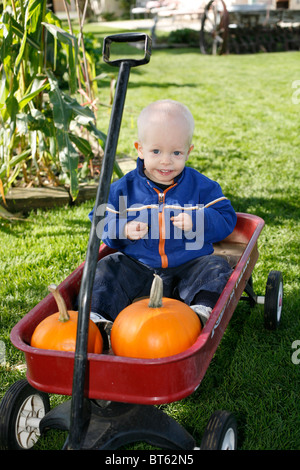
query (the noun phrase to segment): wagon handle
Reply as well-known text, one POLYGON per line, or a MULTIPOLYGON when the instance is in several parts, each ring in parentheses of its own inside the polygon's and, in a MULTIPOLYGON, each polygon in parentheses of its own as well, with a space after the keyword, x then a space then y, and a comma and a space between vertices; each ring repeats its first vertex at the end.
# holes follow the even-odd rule
POLYGON ((131 67, 133 67, 145 64, 149 62, 151 54, 151 40, 149 36, 143 33, 120 33, 122 34, 113 35, 105 37, 103 47, 103 61, 110 65, 119 67, 125 61, 131 67), (124 59, 110 60, 110 47, 113 42, 118 43, 129 43, 144 42, 144 57, 141 59, 124 59))
POLYGON ((97 214, 97 208, 106 206, 108 199, 121 123, 130 71, 131 67, 147 63, 150 59, 150 48, 151 40, 146 34, 132 33, 126 33, 106 37, 104 42, 103 53, 104 59, 109 65, 119 67, 115 96, 112 108, 100 176, 91 228, 79 294, 78 311, 78 319, 73 378, 72 397, 70 420, 70 432, 65 445, 66 449, 79 449, 81 444, 84 424, 84 396, 86 376, 88 330, 92 291, 98 258, 100 242, 96 229, 106 215, 102 209, 101 214, 97 214), (109 47, 112 42, 129 42, 133 42, 145 40, 145 57, 140 60, 124 59, 109 61, 109 47))

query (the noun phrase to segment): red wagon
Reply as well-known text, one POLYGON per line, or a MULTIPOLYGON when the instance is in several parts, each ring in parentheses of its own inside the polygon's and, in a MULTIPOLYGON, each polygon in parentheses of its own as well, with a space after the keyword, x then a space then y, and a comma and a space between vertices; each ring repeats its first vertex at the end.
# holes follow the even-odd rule
MULTIPOLYGON (((177 401, 193 393, 201 383, 210 362, 220 342, 229 321, 243 293, 247 294, 246 298, 253 304, 257 302, 265 304, 265 324, 267 328, 276 328, 280 320, 282 307, 283 285, 281 272, 271 270, 267 282, 265 296, 256 296, 252 289, 251 275, 259 255, 257 241, 265 222, 255 215, 239 213, 235 230, 227 239, 215 245, 215 254, 225 256, 234 269, 209 319, 197 340, 188 350, 176 355, 160 359, 139 359, 114 356, 108 351, 98 354, 88 354, 87 370, 85 384, 85 398, 87 429, 82 447, 110 449, 136 439, 144 439, 157 445, 180 449, 192 449, 197 447, 192 437, 174 421, 153 405, 177 401), (162 420, 167 423, 162 430, 162 420), (111 419, 108 427, 107 414, 111 419), (98 431, 94 424, 98 421, 98 431)), ((35 440, 37 434, 46 428, 55 427, 68 430, 70 425, 70 403, 66 402, 49 412, 45 394, 40 392, 68 395, 72 395, 74 353, 37 349, 30 346, 31 336, 36 326, 47 316, 58 310, 53 295, 49 294, 14 327, 11 333, 11 340, 15 347, 24 352, 27 365, 27 381, 16 382, 8 393, 10 400, 5 395, 2 407, 9 401, 11 407, 22 398, 18 415, 15 419, 8 417, 7 428, 8 435, 12 433, 19 447, 30 447, 35 440), (24 409, 32 408, 27 417, 24 409)), ((84 263, 61 283, 59 289, 70 310, 78 295, 83 271, 84 263)), ((222 430, 217 448, 236 446, 236 432, 234 420, 230 413, 218 412, 214 419, 222 422, 222 430)), ((104 243, 99 250, 99 259, 112 252, 104 243)), ((200 447, 205 448, 208 439, 206 431, 200 447)), ((6 415, 12 415, 11 409, 5 411, 6 415)), ((210 433, 216 432, 209 425, 210 433)))

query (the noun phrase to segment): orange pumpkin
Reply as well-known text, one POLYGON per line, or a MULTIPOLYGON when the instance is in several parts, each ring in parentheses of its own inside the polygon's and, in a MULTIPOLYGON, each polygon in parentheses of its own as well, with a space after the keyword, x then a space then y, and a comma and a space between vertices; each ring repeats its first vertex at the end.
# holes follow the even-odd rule
MULTIPOLYGON (((31 338, 31 346, 37 348, 53 350, 68 351, 75 352, 76 343, 78 312, 74 311, 68 311, 65 303, 55 284, 48 287, 54 295, 59 311, 47 317, 38 324, 31 338)), ((92 320, 89 320, 89 327, 87 351, 91 353, 101 353, 103 348, 103 340, 100 331, 92 320)))
POLYGON ((142 358, 160 358, 170 356, 185 351, 195 342, 201 331, 201 324, 199 319, 195 312, 187 305, 174 299, 166 298, 162 297, 163 289, 162 279, 158 275, 154 275, 155 277, 151 288, 150 299, 144 299, 131 304, 122 311, 117 317, 113 324, 111 331, 111 342, 113 353, 119 356, 142 358))

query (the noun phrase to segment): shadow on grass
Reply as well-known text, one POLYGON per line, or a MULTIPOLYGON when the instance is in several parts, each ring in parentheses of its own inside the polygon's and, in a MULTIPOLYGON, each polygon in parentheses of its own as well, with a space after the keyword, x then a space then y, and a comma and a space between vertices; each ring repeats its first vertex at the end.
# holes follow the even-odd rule
POLYGON ((267 225, 283 225, 286 220, 293 220, 298 221, 300 216, 299 208, 296 203, 290 201, 290 196, 285 196, 280 192, 275 190, 269 197, 259 197, 255 196, 247 197, 240 197, 239 196, 227 194, 236 212, 254 213, 258 216, 264 219, 267 225))
POLYGON ((23 224, 24 227, 24 222, 19 222, 11 220, 7 220, 3 219, 0 218, 0 233, 6 234, 15 238, 22 238, 25 236, 21 233, 19 233, 14 230, 15 225, 21 223, 19 224, 23 224))
MULTIPOLYGON (((156 82, 152 82, 147 81, 146 86, 150 88, 156 88, 167 89, 170 87, 174 87, 179 88, 183 87, 184 88, 197 88, 198 84, 196 83, 188 83, 180 84, 177 82, 164 82, 160 83, 156 82)), ((145 83, 141 82, 137 83, 138 82, 129 82, 128 87, 130 89, 138 88, 140 87, 144 87, 145 83)))

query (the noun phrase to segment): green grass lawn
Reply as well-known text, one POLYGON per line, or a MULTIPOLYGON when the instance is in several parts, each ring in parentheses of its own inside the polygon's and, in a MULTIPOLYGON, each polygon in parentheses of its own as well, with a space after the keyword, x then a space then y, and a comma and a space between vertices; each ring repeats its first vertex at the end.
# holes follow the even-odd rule
MULTIPOLYGON (((202 382, 199 388, 188 398, 162 407, 191 433, 200 445, 202 434, 211 414, 218 409, 227 409, 235 414, 238 424, 239 439, 238 448, 244 450, 300 450, 299 361, 300 355, 292 347, 294 341, 300 340, 299 250, 300 200, 299 187, 300 103, 293 103, 293 82, 300 79, 300 52, 216 57, 202 55, 195 49, 153 51, 150 63, 143 67, 132 69, 117 152, 135 157, 136 119, 141 109, 151 101, 163 98, 170 98, 181 101, 188 105, 195 117, 196 125, 194 141, 195 147, 188 163, 211 178, 218 180, 236 210, 258 215, 265 220, 266 225, 259 239, 260 256, 253 273, 254 289, 263 296, 269 271, 275 269, 283 272, 285 296, 282 321, 279 329, 273 333, 263 328, 263 307, 259 305, 250 310, 246 303, 239 304, 202 382)), ((0 222, 1 237, 0 254, 1 281, 0 288, 0 339, 6 347, 6 361, 0 368, 0 399, 11 384, 26 374, 20 365, 24 363, 23 355, 10 344, 9 335, 13 326, 47 294, 47 286, 51 283, 59 283, 84 260, 89 236, 88 212, 93 204, 89 203, 47 211, 39 210, 31 213, 25 222, 0 222)), ((63 445, 65 434, 52 431, 38 442, 38 448, 59 449, 63 445)), ((98 127, 106 132, 109 119, 109 108, 98 107, 98 127)), ((101 81, 99 102, 109 103, 109 79, 101 81)), ((137 449, 150 448, 142 443, 130 447, 137 449)), ((53 406, 61 397, 51 396, 53 406)))

